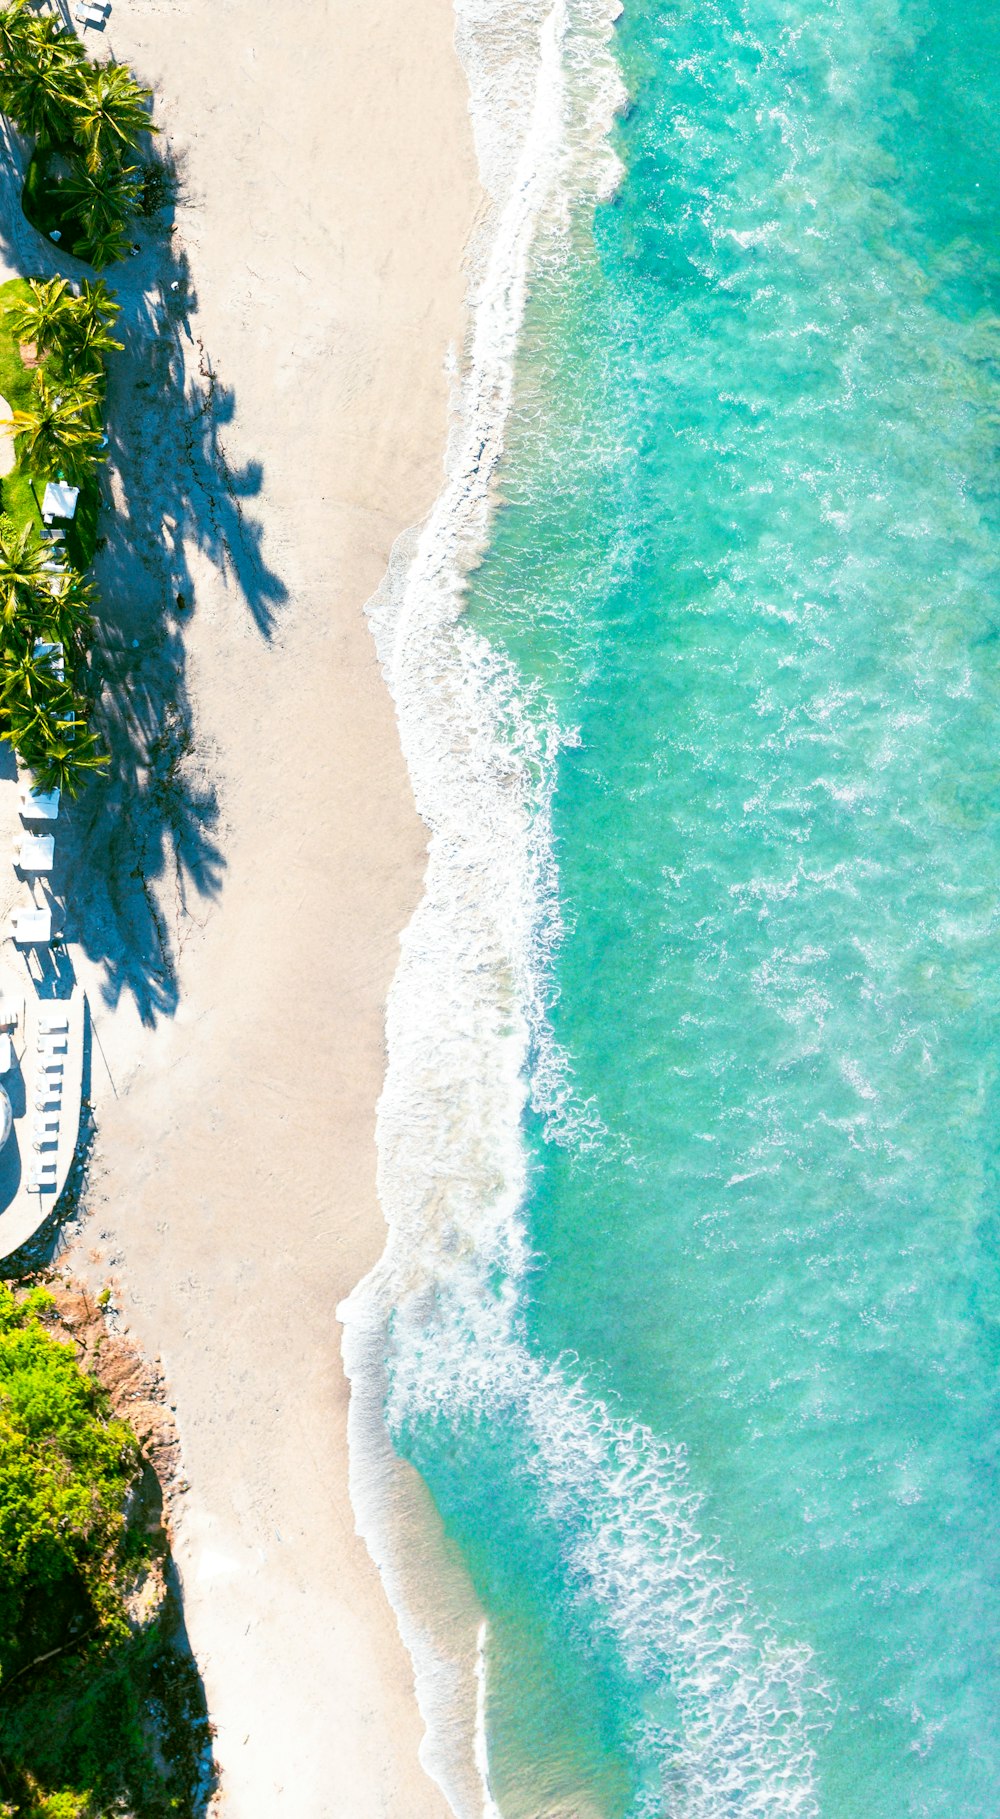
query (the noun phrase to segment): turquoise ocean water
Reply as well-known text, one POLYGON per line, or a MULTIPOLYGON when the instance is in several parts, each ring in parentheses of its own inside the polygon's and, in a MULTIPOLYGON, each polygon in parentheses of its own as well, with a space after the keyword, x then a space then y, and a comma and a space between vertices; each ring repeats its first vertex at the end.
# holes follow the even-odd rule
POLYGON ((517 1271, 496 1250, 475 1302, 433 1295, 391 1358, 390 1426, 397 1449, 420 1468, 488 1616, 485 1717, 492 1799, 505 1819, 986 1818, 1000 1812, 1000 1522, 997 1515, 1000 1120, 1000 545, 995 456, 1000 416, 1000 12, 961 0, 629 1, 613 42, 631 104, 613 130, 623 175, 613 198, 579 205, 559 243, 535 251, 489 549, 473 578, 465 625, 497 656, 538 739, 536 810, 551 854, 538 952, 545 1016, 532 1024, 517 1271))

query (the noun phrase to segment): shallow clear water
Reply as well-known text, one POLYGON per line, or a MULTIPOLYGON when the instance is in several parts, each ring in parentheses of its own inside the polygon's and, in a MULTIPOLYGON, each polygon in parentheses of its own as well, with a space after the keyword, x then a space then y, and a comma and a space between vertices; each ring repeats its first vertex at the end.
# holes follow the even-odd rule
POLYGON ((625 173, 617 195, 538 250, 492 545, 472 587, 468 622, 512 661, 535 716, 553 712, 568 737, 555 760, 552 831, 563 929, 546 977, 549 1029, 569 1068, 561 1097, 539 1081, 523 1127, 531 1164, 523 1215, 534 1262, 517 1288, 505 1355, 485 1363, 472 1319, 428 1318, 431 1347, 457 1348, 434 1393, 407 1394, 408 1356, 394 1359, 393 1436, 424 1474, 489 1614, 487 1725, 493 1795, 506 1819, 546 1815, 981 1819, 1000 1810, 1000 1528, 996 1513, 1000 1096, 1000 534, 995 483, 1000 337, 1000 18, 960 0, 666 5, 630 0, 616 46, 633 107, 615 131, 625 173))

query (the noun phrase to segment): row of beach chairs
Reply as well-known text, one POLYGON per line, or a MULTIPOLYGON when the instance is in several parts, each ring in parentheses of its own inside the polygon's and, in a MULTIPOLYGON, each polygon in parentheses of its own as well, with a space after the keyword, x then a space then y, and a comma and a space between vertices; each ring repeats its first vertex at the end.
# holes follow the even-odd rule
MULTIPOLYGON (((29 788, 22 788, 20 798, 21 820, 26 824, 25 832, 15 846, 14 859, 19 871, 28 876, 50 874, 53 868, 55 843, 53 834, 32 829, 28 824, 37 822, 50 827, 58 818, 60 793, 58 789, 48 792, 39 792, 29 788)), ((50 903, 32 903, 16 906, 11 919, 11 931, 17 944, 21 946, 47 946, 52 940, 52 912, 50 903)))
POLYGON ((38 1022, 36 1091, 32 1129, 32 1165, 28 1184, 31 1191, 42 1193, 54 1192, 57 1182, 57 1163, 65 1065, 68 1048, 69 1016, 65 1006, 53 1004, 39 1009, 38 1022))

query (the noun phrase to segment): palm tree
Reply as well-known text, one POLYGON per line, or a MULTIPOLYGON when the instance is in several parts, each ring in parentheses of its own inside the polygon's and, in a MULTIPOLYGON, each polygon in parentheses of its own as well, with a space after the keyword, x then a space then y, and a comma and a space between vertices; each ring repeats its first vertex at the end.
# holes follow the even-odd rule
POLYGON ((136 147, 145 133, 158 130, 150 124, 147 108, 153 92, 140 86, 124 64, 108 63, 101 65, 87 65, 82 83, 71 101, 74 136, 83 149, 89 168, 94 172, 104 163, 120 163, 125 154, 136 147))
POLYGON ((27 0, 14 0, 0 12, 0 107, 7 111, 7 86, 14 71, 18 69, 29 56, 34 18, 27 10, 27 0))
POLYGON ((102 367, 104 354, 122 350, 123 344, 112 337, 110 331, 121 308, 101 280, 93 284, 85 280, 66 322, 64 346, 74 364, 90 371, 102 367))
POLYGON ((108 328, 112 327, 121 312, 121 306, 114 295, 101 279, 94 282, 83 280, 77 302, 76 322, 95 320, 108 328))
POLYGON ((29 298, 11 303, 7 312, 7 323, 13 335, 22 343, 29 342, 34 344, 40 353, 61 345, 64 339, 67 322, 76 301, 66 279, 54 278, 47 282, 39 280, 29 280, 29 298))
POLYGON ((48 711, 46 705, 26 703, 13 696, 3 710, 6 722, 0 734, 0 739, 9 742, 22 757, 30 750, 40 751, 44 748, 48 711))
POLYGON ((67 686, 56 674, 48 657, 35 655, 32 641, 14 640, 11 648, 5 652, 0 689, 0 704, 12 715, 29 710, 40 710, 64 701, 67 686))
POLYGON ((82 232, 75 242, 75 254, 98 270, 102 270, 107 265, 122 260, 128 252, 129 244, 124 222, 115 222, 100 230, 82 232))
POLYGON ((23 467, 43 478, 51 478, 61 471, 73 481, 84 477, 93 461, 105 459, 104 439, 98 420, 100 389, 97 377, 89 373, 57 382, 50 380, 42 369, 35 374, 33 406, 27 410, 14 409, 11 419, 15 436, 21 439, 20 457, 23 467))
POLYGON ((65 584, 58 593, 53 592, 46 599, 37 626, 38 634, 49 641, 61 644, 71 664, 83 658, 92 632, 96 594, 93 584, 74 569, 68 569, 65 584))
POLYGON ((51 596, 49 574, 44 566, 50 555, 50 547, 45 543, 33 540, 33 525, 27 524, 18 532, 0 528, 0 624, 5 630, 28 621, 33 630, 38 628, 51 596))
POLYGON ((65 355, 70 368, 102 373, 104 353, 122 349, 122 344, 111 336, 109 329, 120 309, 102 283, 93 286, 85 282, 80 297, 74 295, 66 279, 53 279, 47 282, 29 279, 30 297, 11 304, 7 313, 7 325, 18 340, 32 342, 41 350, 65 355))
POLYGON ((141 181, 141 173, 133 165, 124 170, 114 163, 103 163, 92 169, 88 164, 76 164, 59 188, 67 215, 80 223, 84 233, 92 237, 104 233, 110 226, 123 230, 127 219, 137 211, 137 186, 141 181))
POLYGON ((76 797, 89 774, 105 769, 110 761, 108 752, 102 750, 97 735, 86 729, 84 720, 75 719, 71 722, 51 720, 40 724, 38 746, 32 740, 23 755, 33 771, 38 786, 46 791, 56 788, 72 798, 76 797))
POLYGON ((41 144, 58 142, 66 136, 75 117, 85 64, 79 42, 72 33, 64 31, 52 16, 31 19, 24 32, 23 46, 4 69, 2 87, 3 106, 25 133, 37 138, 41 144))

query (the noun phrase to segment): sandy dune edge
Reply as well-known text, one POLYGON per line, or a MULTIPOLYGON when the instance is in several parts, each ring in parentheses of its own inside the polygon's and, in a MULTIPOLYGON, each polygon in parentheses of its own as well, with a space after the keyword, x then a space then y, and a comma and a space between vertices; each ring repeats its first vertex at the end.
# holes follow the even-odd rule
MULTIPOLYGON (((97 1032, 92 1074, 99 1132, 82 1254, 93 1281, 114 1273, 124 1321, 171 1381, 190 1490, 177 1541, 189 1628, 217 1728, 226 1810, 241 1819, 443 1818, 445 1803, 416 1763, 420 1731, 409 1665, 375 1571, 355 1533, 346 1480, 346 1398, 333 1310, 383 1246, 374 1185, 373 1111, 383 1072, 382 1010, 401 931, 418 894, 424 847, 361 605, 378 583, 393 536, 427 509, 440 481, 446 422, 446 348, 462 334, 461 254, 478 204, 470 134, 448 0, 378 0, 362 9, 316 0, 116 0, 105 43, 158 89, 158 117, 181 160, 184 183, 173 261, 163 261, 164 311, 128 325, 128 352, 114 385, 115 495, 131 526, 131 550, 109 544, 104 585, 131 614, 104 653, 129 702, 119 735, 135 737, 135 771, 100 817, 65 830, 97 1032), (188 402, 166 411, 163 377, 183 360, 188 402), (189 337, 168 288, 176 272, 192 297, 189 337), (232 482, 220 492, 209 468, 221 452, 232 482), (136 993, 157 1027, 141 1027, 136 993)), ((148 250, 121 275, 135 299, 159 272, 148 250)))

